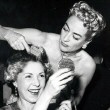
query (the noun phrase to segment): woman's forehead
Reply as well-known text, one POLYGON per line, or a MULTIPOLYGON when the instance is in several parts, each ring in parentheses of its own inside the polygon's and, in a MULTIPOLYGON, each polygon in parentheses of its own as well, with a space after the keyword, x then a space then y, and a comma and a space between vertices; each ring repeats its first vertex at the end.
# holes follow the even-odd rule
POLYGON ((72 33, 73 32, 83 35, 85 35, 88 31, 89 30, 85 27, 84 26, 83 21, 81 21, 77 16, 73 15, 69 17, 65 24, 69 29, 72 33))
POLYGON ((36 74, 40 72, 43 72, 44 70, 44 69, 43 65, 39 62, 38 61, 36 62, 31 61, 26 64, 26 65, 23 69, 23 73, 30 73, 28 72, 32 73, 36 73, 36 74))

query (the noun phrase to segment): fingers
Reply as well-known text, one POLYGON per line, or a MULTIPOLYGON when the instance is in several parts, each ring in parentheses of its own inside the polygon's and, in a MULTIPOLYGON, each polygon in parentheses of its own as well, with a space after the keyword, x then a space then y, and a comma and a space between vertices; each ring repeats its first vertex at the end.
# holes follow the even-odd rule
POLYGON ((58 85, 63 85, 68 83, 69 82, 74 78, 72 77, 68 77, 70 78, 65 79, 59 82, 61 83, 58 85))
POLYGON ((49 79, 49 80, 53 85, 53 87, 54 85, 56 89, 56 86, 61 86, 66 84, 73 79, 74 75, 73 77, 73 74, 69 69, 65 68, 66 69, 62 69, 52 75, 49 79))
POLYGON ((61 85, 60 87, 60 91, 64 89, 67 85, 61 85))
POLYGON ((62 104, 59 108, 59 110, 71 110, 73 109, 66 104, 62 104))
POLYGON ((72 110, 71 102, 68 100, 62 102, 60 108, 59 106, 59 110, 72 110))
POLYGON ((16 50, 22 50, 26 49, 27 52, 30 52, 30 49, 28 45, 23 37, 19 37, 18 39, 11 44, 11 47, 16 50))
POLYGON ((59 70, 51 76, 51 79, 55 79, 55 78, 60 76, 61 75, 70 71, 70 69, 66 68, 64 68, 59 70))
POLYGON ((68 71, 70 72, 67 72, 63 74, 61 74, 58 78, 58 80, 61 80, 69 77, 72 76, 74 77, 72 71, 68 71))
POLYGON ((59 86, 65 85, 66 84, 73 79, 74 75, 73 77, 73 73, 68 69, 66 68, 64 69, 63 69, 53 75, 52 76, 50 79, 51 81, 55 83, 59 86))
POLYGON ((60 91, 66 87, 68 82, 72 80, 74 76, 73 75, 72 71, 69 70, 71 69, 63 68, 65 69, 61 69, 57 72, 52 75, 49 79, 46 85, 45 90, 47 90, 50 96, 52 96, 52 97, 58 94, 59 92, 60 94, 60 91))
POLYGON ((71 110, 67 107, 69 106, 63 105, 61 106, 60 106, 59 110, 71 110))
POLYGON ((30 49, 28 45, 24 39, 22 39, 22 43, 27 52, 30 52, 30 49))
POLYGON ((61 74, 58 75, 60 76, 54 77, 50 77, 48 82, 50 83, 55 90, 55 91, 59 92, 67 86, 67 83, 71 81, 72 80, 73 80, 74 75, 73 77, 72 72, 68 72, 63 74, 62 71, 65 72, 64 70, 68 71, 67 70, 69 69, 64 69, 61 71, 60 69, 61 74))
POLYGON ((64 104, 66 104, 70 109, 71 107, 71 101, 70 100, 66 100, 62 102, 61 105, 64 104))
POLYGON ((26 41, 25 40, 24 36, 16 32, 9 30, 5 36, 5 38, 12 48, 16 50, 22 50, 26 49, 27 52, 30 52, 30 49, 26 41))
POLYGON ((18 40, 14 42, 11 46, 16 50, 24 50, 25 49, 22 43, 18 40))

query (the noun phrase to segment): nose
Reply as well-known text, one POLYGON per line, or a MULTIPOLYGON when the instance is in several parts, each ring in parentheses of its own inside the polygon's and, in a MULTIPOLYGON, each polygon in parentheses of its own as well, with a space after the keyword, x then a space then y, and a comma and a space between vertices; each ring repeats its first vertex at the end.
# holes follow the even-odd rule
POLYGON ((70 37, 71 33, 69 33, 71 32, 67 33, 64 37, 63 41, 66 42, 70 41, 70 37))
POLYGON ((40 83, 38 78, 34 78, 33 81, 33 85, 37 86, 38 88, 40 85, 40 83))

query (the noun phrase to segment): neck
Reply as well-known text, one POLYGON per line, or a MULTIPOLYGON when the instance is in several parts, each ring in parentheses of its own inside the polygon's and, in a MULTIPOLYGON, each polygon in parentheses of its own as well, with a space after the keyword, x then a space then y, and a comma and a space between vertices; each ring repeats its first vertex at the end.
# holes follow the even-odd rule
POLYGON ((21 99, 19 98, 17 102, 18 104, 18 108, 19 106, 20 110, 32 110, 33 106, 35 105, 35 103, 31 103, 26 101, 27 100, 21 99))
POLYGON ((72 57, 70 56, 74 57, 77 57, 79 52, 82 50, 80 48, 79 50, 72 52, 67 52, 61 51, 62 57, 72 57))

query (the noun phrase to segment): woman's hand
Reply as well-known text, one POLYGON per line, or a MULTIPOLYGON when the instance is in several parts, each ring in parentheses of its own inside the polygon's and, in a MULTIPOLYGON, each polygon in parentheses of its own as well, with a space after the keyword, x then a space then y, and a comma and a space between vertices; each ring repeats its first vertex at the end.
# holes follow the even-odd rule
POLYGON ((72 110, 71 101, 67 100, 65 101, 64 101, 61 103, 59 108, 57 109, 60 110, 72 110))
POLYGON ((26 49, 27 52, 30 52, 30 49, 23 35, 22 35, 11 30, 8 30, 8 31, 4 37, 11 47, 16 50, 22 50, 26 49))
POLYGON ((47 83, 44 91, 47 91, 48 96, 52 98, 58 94, 59 92, 60 94, 60 91, 66 87, 68 82, 69 82, 73 79, 74 75, 73 77, 73 72, 69 70, 71 69, 66 68, 65 69, 61 69, 59 70, 50 77, 47 83))

